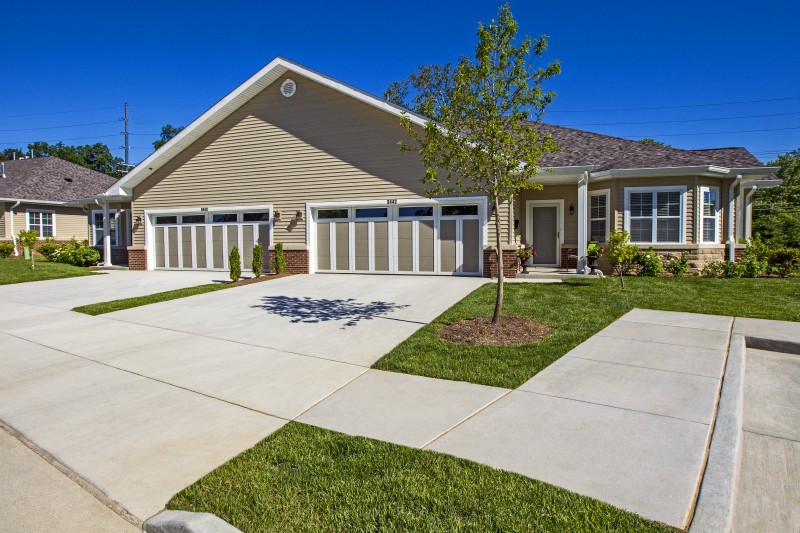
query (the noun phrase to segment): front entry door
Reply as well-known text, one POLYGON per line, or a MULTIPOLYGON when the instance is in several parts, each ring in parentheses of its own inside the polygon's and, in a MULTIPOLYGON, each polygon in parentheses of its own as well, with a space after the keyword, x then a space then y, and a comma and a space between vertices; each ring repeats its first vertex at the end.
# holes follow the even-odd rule
POLYGON ((532 259, 533 265, 542 265, 557 266, 559 262, 558 253, 558 227, 557 214, 558 208, 555 206, 532 206, 531 212, 532 228, 532 241, 536 254, 532 259))

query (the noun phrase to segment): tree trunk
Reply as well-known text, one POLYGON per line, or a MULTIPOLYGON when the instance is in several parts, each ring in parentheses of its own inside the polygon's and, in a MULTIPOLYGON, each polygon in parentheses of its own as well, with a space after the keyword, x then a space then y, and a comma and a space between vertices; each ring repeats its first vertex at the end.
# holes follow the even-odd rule
POLYGON ((621 285, 621 289, 625 290, 624 289, 624 281, 623 272, 621 268, 620 267, 619 272, 621 285))
POLYGON ((494 206, 497 262, 498 273, 496 303, 492 320, 492 324, 495 326, 499 323, 502 312, 504 293, 503 289, 504 285, 503 258, 501 240, 501 226, 499 216, 499 199, 496 195, 493 200, 494 206))

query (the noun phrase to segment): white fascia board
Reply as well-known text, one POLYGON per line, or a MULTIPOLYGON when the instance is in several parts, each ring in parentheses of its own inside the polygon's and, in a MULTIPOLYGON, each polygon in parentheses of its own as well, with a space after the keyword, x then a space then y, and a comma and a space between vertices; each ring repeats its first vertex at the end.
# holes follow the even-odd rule
POLYGON ((765 188, 771 188, 779 186, 783 181, 782 179, 757 178, 753 179, 747 179, 747 180, 743 178, 741 183, 742 187, 749 187, 756 186, 760 189, 765 188))
POLYGON ((621 169, 613 169, 592 173, 591 176, 595 181, 616 178, 652 177, 681 176, 687 175, 689 176, 698 175, 720 177, 725 177, 731 173, 731 169, 724 167, 709 165, 704 165, 700 166, 672 167, 641 168, 621 169))
POLYGON ((283 58, 277 57, 209 109, 178 134, 138 165, 108 190, 108 195, 129 195, 132 189, 196 140, 286 73, 291 71, 394 115, 398 117, 405 115, 415 124, 423 127, 428 121, 420 116, 366 93, 283 58))
POLYGON ((586 165, 584 166, 573 166, 551 167, 547 167, 542 169, 545 173, 549 174, 554 175, 582 176, 584 172, 591 172, 593 168, 593 165, 586 165))
POLYGON ((779 171, 781 167, 748 167, 744 168, 731 168, 731 175, 753 176, 766 177, 779 171))
POLYGON ((9 198, 0 198, 0 202, 12 202, 14 203, 19 202, 22 204, 36 204, 43 205, 66 206, 68 202, 58 201, 36 200, 34 199, 9 198))

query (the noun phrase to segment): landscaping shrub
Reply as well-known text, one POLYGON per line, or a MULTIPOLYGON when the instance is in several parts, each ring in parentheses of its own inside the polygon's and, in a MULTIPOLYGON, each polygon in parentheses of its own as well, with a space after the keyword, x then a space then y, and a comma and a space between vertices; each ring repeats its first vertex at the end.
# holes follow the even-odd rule
POLYGON ((719 278, 723 276, 725 271, 725 261, 711 261, 706 263, 701 272, 702 277, 715 278, 719 278))
POLYGON ((7 258, 12 255, 13 251, 14 251, 14 247, 13 243, 8 242, 0 243, 0 258, 7 258))
POLYGON ((620 232, 611 232, 607 239, 607 244, 603 251, 603 254, 612 266, 615 273, 619 275, 622 290, 624 288, 624 276, 632 267, 639 255, 639 250, 635 245, 629 244, 630 235, 625 231, 620 232))
POLYGON ((723 277, 728 278, 742 278, 744 271, 743 265, 739 262, 722 261, 722 273, 723 277))
POLYGON ((640 252, 637 260, 639 267, 639 275, 642 276, 654 277, 663 272, 663 263, 660 255, 656 253, 653 247, 651 247, 645 252, 640 252))
POLYGON ((282 243, 275 243, 275 255, 273 263, 273 269, 275 273, 280 274, 285 270, 286 266, 286 261, 285 257, 282 243))
POLYGON ((28 248, 30 252, 30 259, 31 263, 30 268, 35 269, 34 255, 33 251, 38 241, 38 233, 33 230, 20 230, 16 239, 23 248, 28 248))
POLYGON ((54 261, 81 267, 85 267, 97 265, 100 261, 101 257, 99 250, 89 247, 86 241, 81 242, 73 238, 70 242, 58 245, 52 255, 54 261))
POLYGON ((768 267, 770 249, 757 235, 748 242, 746 247, 743 251, 740 260, 743 277, 752 278, 758 277, 765 273, 768 267))
POLYGON ((666 271, 677 277, 681 277, 687 273, 689 269, 689 261, 687 252, 682 252, 679 257, 672 256, 667 262, 666 267, 666 271))
POLYGON ((771 270, 783 278, 796 273, 800 270, 800 249, 796 248, 778 248, 771 251, 769 257, 769 265, 771 270))
POLYGON ((260 244, 256 244, 253 249, 252 260, 252 266, 251 264, 252 271, 255 277, 260 277, 263 272, 263 246, 260 244))
POLYGON ((53 238, 47 238, 44 243, 42 243, 37 251, 49 261, 53 263, 55 254, 59 246, 54 242, 53 238))
POLYGON ((229 255, 229 261, 230 279, 234 282, 239 280, 241 276, 241 259, 239 251, 238 246, 234 246, 231 251, 229 255))

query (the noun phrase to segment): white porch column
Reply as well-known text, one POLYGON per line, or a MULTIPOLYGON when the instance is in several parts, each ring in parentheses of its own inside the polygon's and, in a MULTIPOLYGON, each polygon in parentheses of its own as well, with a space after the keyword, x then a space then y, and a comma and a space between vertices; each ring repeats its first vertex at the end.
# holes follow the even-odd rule
POLYGON ((104 266, 112 266, 111 251, 110 221, 109 206, 108 201, 104 201, 102 206, 103 208, 103 242, 104 266))
POLYGON ((584 172, 582 177, 578 180, 578 204, 577 208, 578 220, 578 233, 577 254, 578 258, 577 265, 577 273, 582 274, 586 273, 586 267, 587 263, 586 256, 586 251, 588 243, 587 234, 587 217, 588 183, 588 172, 584 172))
POLYGON ((742 176, 737 174, 734 180, 729 187, 728 196, 727 219, 728 217, 728 236, 729 256, 729 260, 731 263, 735 262, 735 247, 736 241, 734 228, 735 214, 735 194, 734 192, 736 187, 741 181, 742 176))
POLYGON ((753 185, 749 192, 746 194, 744 204, 745 204, 744 223, 744 237, 749 241, 752 237, 752 198, 757 189, 757 185, 753 185))

